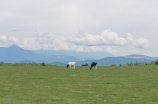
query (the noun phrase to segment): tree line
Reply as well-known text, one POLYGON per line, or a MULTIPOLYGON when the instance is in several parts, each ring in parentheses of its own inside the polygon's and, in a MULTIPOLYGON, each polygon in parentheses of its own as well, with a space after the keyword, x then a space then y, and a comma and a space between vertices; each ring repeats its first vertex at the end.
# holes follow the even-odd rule
MULTIPOLYGON (((140 63, 142 62, 138 62, 132 63, 134 62, 123 64, 124 65, 120 64, 120 66, 134 66, 147 65, 158 65, 158 58, 157 60, 150 62, 152 63, 146 63, 144 62, 140 63)), ((113 66, 115 65, 110 65, 113 66)))
MULTIPOLYGON (((0 62, 0 66, 56 66, 58 65, 54 65, 43 63, 45 62, 41 63, 18 63, 12 64, 14 63, 8 63, 0 62)), ((147 65, 158 65, 158 58, 157 60, 150 62, 152 63, 147 63, 143 62, 143 63, 138 62, 132 63, 134 62, 123 64, 118 65, 121 66, 134 66, 147 65)), ((86 63, 84 64, 80 65, 82 66, 90 66, 86 63)), ((118 66, 116 64, 112 64, 109 66, 118 66)))
POLYGON ((0 62, 0 66, 54 66, 54 65, 43 63, 45 62, 41 63, 14 63, 16 64, 12 63, 8 63, 0 62))

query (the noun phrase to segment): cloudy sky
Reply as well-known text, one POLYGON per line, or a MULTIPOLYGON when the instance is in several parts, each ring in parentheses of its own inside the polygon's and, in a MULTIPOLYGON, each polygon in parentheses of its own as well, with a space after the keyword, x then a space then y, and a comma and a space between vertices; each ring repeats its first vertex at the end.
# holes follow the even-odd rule
POLYGON ((158 0, 0 0, 0 47, 7 47, 11 45, 17 45, 25 49, 32 50, 44 49, 47 50, 64 50, 68 51, 91 52, 107 52, 117 56, 123 55, 136 54, 141 54, 151 56, 158 56, 157 51, 158 53, 158 12, 157 14, 158 6, 158 0))

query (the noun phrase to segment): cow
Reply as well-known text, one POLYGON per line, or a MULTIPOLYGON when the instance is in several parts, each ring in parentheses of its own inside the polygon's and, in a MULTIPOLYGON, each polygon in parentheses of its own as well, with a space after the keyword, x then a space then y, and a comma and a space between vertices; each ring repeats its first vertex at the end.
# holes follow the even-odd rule
POLYGON ((68 62, 67 65, 66 69, 69 69, 67 68, 71 69, 72 66, 72 69, 75 69, 75 62, 68 62))
POLYGON ((90 71, 92 68, 92 66, 94 70, 94 66, 96 70, 97 68, 97 62, 92 62, 90 67, 90 71))

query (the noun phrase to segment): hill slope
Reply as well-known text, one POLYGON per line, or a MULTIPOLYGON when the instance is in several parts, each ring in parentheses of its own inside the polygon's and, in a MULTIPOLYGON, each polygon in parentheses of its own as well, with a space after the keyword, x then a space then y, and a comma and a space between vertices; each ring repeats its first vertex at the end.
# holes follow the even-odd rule
POLYGON ((82 61, 87 59, 89 58, 81 58, 69 56, 58 55, 54 55, 48 56, 49 55, 38 54, 28 50, 25 50, 15 45, 13 45, 9 47, 0 47, 0 62, 11 63, 21 62, 25 62, 25 60, 30 60, 30 62, 32 61, 37 63, 41 63, 43 62, 47 63, 54 62, 58 62, 67 63, 69 61, 82 61))
POLYGON ((91 63, 92 62, 97 62, 98 64, 96 65, 101 66, 109 66, 113 64, 116 64, 118 66, 121 64, 132 63, 130 62, 134 63, 138 62, 143 63, 143 62, 148 63, 152 62, 154 60, 144 59, 137 59, 133 58, 119 57, 107 57, 97 60, 88 60, 81 62, 77 62, 77 65, 82 65, 83 63, 87 63, 89 66, 91 63))
POLYGON ((30 62, 43 63, 41 62, 49 63, 53 65, 56 65, 63 66, 67 64, 67 62, 71 61, 75 61, 76 62, 76 66, 81 66, 83 64, 88 63, 89 65, 94 61, 98 63, 98 66, 109 66, 113 64, 120 65, 120 64, 124 64, 133 62, 134 63, 139 62, 143 63, 142 62, 148 63, 156 60, 158 57, 152 57, 141 55, 137 55, 135 54, 126 56, 118 57, 107 57, 100 59, 92 59, 81 57, 66 56, 62 55, 52 55, 50 56, 42 54, 38 54, 28 50, 25 50, 15 45, 8 47, 0 47, 0 62, 11 63, 24 62, 22 63, 26 62, 26 63, 30 62))

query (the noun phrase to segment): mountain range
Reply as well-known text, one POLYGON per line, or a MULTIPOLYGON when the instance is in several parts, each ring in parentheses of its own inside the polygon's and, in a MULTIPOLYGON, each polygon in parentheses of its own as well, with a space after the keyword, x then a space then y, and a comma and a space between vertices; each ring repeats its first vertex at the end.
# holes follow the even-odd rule
MULTIPOLYGON (((66 54, 63 55, 61 54, 65 52, 59 51, 60 55, 58 54, 57 56, 57 51, 53 53, 52 54, 54 55, 48 54, 48 55, 43 53, 44 51, 42 52, 38 51, 38 52, 27 50, 21 48, 16 45, 13 45, 9 47, 0 47, 0 62, 9 63, 42 63, 42 62, 54 65, 63 66, 64 66, 70 61, 74 61, 76 62, 76 66, 81 66, 81 65, 86 63, 90 65, 92 61, 93 62, 94 61, 98 63, 98 66, 109 66, 113 64, 120 65, 120 64, 124 64, 134 62, 132 63, 139 62, 143 62, 148 63, 154 61, 158 59, 158 57, 151 57, 143 55, 139 55, 135 54, 126 56, 118 56, 120 57, 113 56, 113 58, 111 54, 109 54, 109 57, 100 58, 100 59, 93 58, 89 56, 87 57, 89 58, 82 56, 83 57, 79 57, 81 54, 78 55, 76 51, 76 55, 77 57, 75 57, 75 53, 72 54, 67 52, 68 55, 73 55, 71 56, 66 56, 66 54)), ((85 54, 89 54, 87 53, 82 53, 85 54)), ((45 52, 47 53, 46 49, 45 52)), ((92 56, 94 54, 93 52, 92 56)), ((106 52, 105 54, 107 55, 106 52)), ((51 52, 53 52, 52 50, 51 52)))
POLYGON ((59 55, 66 56, 81 57, 85 57, 91 59, 100 59, 104 57, 114 57, 116 56, 109 53, 103 52, 83 52, 71 51, 57 50, 59 51, 53 50, 35 50, 32 52, 39 54, 41 54, 50 55, 48 56, 53 55, 59 55))

